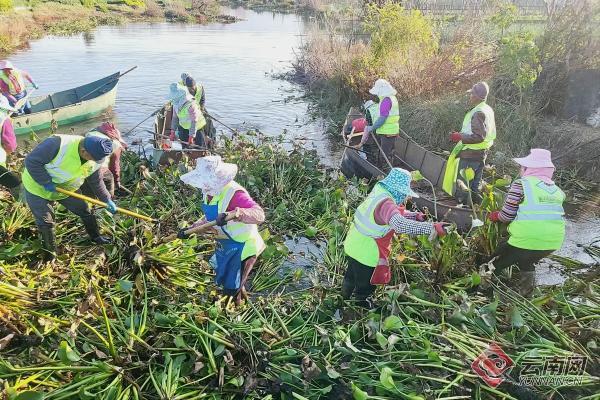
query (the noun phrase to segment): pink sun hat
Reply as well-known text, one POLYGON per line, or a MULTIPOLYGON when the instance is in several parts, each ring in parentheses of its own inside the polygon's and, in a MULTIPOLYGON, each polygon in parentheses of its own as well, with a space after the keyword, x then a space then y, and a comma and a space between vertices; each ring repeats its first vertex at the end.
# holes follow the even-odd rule
POLYGON ((12 63, 10 61, 6 60, 0 60, 0 69, 14 69, 14 67, 12 63))
POLYGON ((554 168, 554 164, 552 162, 551 153, 549 150, 536 148, 530 150, 530 154, 528 156, 520 158, 514 158, 513 160, 520 165, 529 168, 554 168))

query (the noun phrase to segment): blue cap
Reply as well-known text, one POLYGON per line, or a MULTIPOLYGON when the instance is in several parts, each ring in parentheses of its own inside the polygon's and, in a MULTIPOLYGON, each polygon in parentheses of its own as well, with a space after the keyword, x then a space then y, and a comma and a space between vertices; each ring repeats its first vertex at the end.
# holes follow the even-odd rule
POLYGON ((95 161, 99 161, 108 156, 112 154, 113 148, 111 139, 96 137, 98 136, 89 136, 84 138, 83 143, 84 148, 92 157, 95 161))
POLYGON ((398 168, 393 168, 385 178, 379 182, 393 197, 397 205, 403 203, 407 197, 420 197, 417 193, 413 192, 410 186, 412 179, 410 172, 404 169, 398 168))

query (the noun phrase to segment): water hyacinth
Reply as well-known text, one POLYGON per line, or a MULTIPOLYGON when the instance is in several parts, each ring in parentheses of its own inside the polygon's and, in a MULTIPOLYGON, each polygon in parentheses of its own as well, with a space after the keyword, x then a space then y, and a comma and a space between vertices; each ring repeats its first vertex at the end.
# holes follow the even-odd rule
MULTIPOLYGON (((599 389, 597 335, 600 310, 598 275, 574 276, 561 288, 543 288, 529 301, 478 267, 477 254, 486 252, 476 239, 480 227, 467 238, 454 231, 438 242, 430 243, 424 238, 397 237, 391 259, 393 277, 390 286, 376 290, 375 309, 365 310, 342 302, 338 294, 345 265, 342 243, 354 209, 369 190, 368 182, 350 181, 336 173, 319 168, 316 155, 299 149, 285 150, 276 142, 263 143, 242 139, 227 142, 219 151, 225 159, 240 165, 239 181, 267 211, 267 221, 261 229, 269 247, 259 260, 251 280, 248 299, 238 307, 218 293, 213 283, 214 273, 208 261, 214 247, 212 239, 200 236, 161 244, 161 239, 200 217, 198 193, 179 183, 180 165, 152 170, 145 161, 130 153, 124 159, 123 183, 134 193, 119 200, 119 205, 146 213, 160 221, 153 226, 118 215, 113 218, 100 211, 102 228, 116 239, 104 248, 92 247, 84 238, 77 218, 65 213, 57 213, 57 232, 60 254, 54 265, 37 263, 39 247, 27 209, 4 224, 12 228, 0 244, 0 378, 3 396, 9 399, 361 399, 500 398, 513 399, 554 397, 593 399, 599 389), (588 356, 588 364, 580 386, 534 387, 521 386, 518 378, 524 357, 566 357, 576 355, 588 356), (474 373, 470 363, 492 343, 498 344, 518 366, 507 372, 505 382, 493 389, 474 373), (297 272, 283 236, 303 236, 309 233, 323 256, 297 272)), ((0 205, 4 212, 12 209, 14 204, 6 198, 0 205)))

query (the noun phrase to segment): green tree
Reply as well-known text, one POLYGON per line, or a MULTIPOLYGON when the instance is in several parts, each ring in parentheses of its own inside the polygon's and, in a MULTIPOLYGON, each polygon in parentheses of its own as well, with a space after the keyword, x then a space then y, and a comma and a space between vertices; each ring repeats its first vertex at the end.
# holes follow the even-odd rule
POLYGON ((0 12, 5 12, 10 11, 13 7, 13 1, 11 0, 0 0, 0 12))
POLYGON ((541 71, 541 67, 539 57, 539 50, 535 42, 533 33, 529 32, 516 32, 508 35, 502 38, 500 44, 498 65, 501 73, 511 79, 513 84, 522 91, 532 87, 538 76, 541 71))
POLYGON ((405 10, 401 5, 394 3, 387 3, 380 7, 373 4, 369 5, 363 28, 371 35, 371 52, 375 63, 380 64, 391 60, 405 62, 410 54, 417 53, 427 56, 432 54, 438 49, 438 41, 431 23, 419 10, 405 10))
POLYGON ((501 31, 501 35, 504 35, 505 30, 513 24, 517 17, 518 13, 518 9, 516 5, 509 1, 500 0, 496 2, 495 13, 488 20, 494 25, 501 31))

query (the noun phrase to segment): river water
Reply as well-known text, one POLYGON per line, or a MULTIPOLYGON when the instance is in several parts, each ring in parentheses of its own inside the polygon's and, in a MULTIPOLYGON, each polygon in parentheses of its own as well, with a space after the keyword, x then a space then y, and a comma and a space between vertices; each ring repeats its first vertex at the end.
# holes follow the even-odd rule
MULTIPOLYGON (((270 135, 278 135, 285 131, 288 137, 305 138, 308 146, 314 146, 328 162, 332 163, 330 145, 321 120, 311 120, 308 114, 308 103, 302 99, 302 88, 286 80, 274 79, 274 75, 290 70, 295 51, 299 48, 303 35, 309 27, 308 19, 299 15, 266 12, 260 13, 243 9, 227 9, 226 13, 243 19, 238 23, 204 25, 164 23, 134 23, 121 26, 102 26, 90 33, 66 37, 48 37, 32 42, 30 48, 9 57, 14 64, 30 72, 40 87, 39 94, 45 94, 70 88, 137 65, 137 69, 122 78, 119 84, 117 100, 111 117, 124 133, 166 102, 170 82, 178 82, 181 72, 187 72, 205 87, 207 108, 210 113, 229 126, 243 131, 253 128, 270 135)), ((125 139, 148 138, 153 121, 152 117, 125 139)), ((76 132, 84 132, 98 123, 98 120, 73 126, 76 132)), ((227 129, 216 123, 217 129, 226 133, 227 129)))
MULTIPOLYGON (((229 126, 243 130, 254 128, 270 135, 284 134, 289 138, 304 138, 305 145, 316 149, 326 164, 335 165, 338 157, 322 120, 312 120, 308 113, 309 103, 303 99, 303 91, 300 86, 273 76, 290 69, 295 54, 302 42, 302 35, 314 27, 308 18, 297 15, 266 12, 260 13, 243 9, 233 9, 226 12, 243 20, 237 23, 200 25, 164 23, 134 23, 121 26, 100 27, 91 33, 65 37, 48 37, 32 42, 30 48, 13 55, 9 59, 16 65, 30 72, 40 87, 39 93, 44 94, 62 90, 92 81, 117 71, 124 71, 136 64, 138 68, 120 80, 116 104, 111 114, 104 117, 113 119, 124 133, 165 103, 169 84, 178 80, 181 72, 188 72, 205 86, 208 111, 229 126)), ((565 244, 558 254, 590 263, 594 262, 579 245, 587 244, 600 237, 597 201, 594 207, 570 211, 565 244)), ((538 266, 538 280, 543 284, 557 284, 564 279, 560 271, 549 262, 538 266)), ((130 142, 138 138, 149 139, 153 121, 152 117, 125 139, 130 142)), ((72 126, 75 133, 83 133, 99 123, 100 119, 72 126)), ((226 129, 217 124, 218 130, 226 133, 226 129)))

